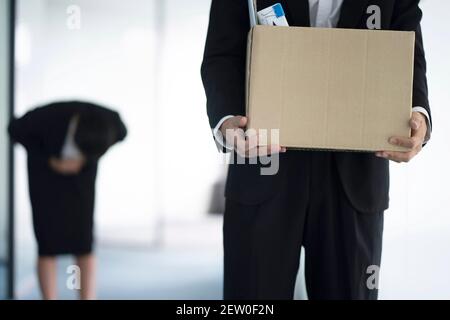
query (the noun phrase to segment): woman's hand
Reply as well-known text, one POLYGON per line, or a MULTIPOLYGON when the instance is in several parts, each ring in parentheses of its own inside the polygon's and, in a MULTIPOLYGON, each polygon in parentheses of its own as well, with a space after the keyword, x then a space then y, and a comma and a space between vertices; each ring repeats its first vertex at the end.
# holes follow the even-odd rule
POLYGON ((55 157, 51 157, 49 160, 49 165, 52 170, 59 174, 64 175, 76 175, 80 173, 82 169, 85 164, 85 159, 79 158, 81 159, 59 159, 55 157))

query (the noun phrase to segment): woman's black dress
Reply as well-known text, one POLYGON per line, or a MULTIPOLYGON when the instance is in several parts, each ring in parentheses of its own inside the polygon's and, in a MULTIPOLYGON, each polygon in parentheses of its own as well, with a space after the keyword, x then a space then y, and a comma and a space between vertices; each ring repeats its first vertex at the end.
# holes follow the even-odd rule
POLYGON ((117 113, 102 107, 86 103, 74 102, 53 104, 33 110, 23 117, 12 122, 9 129, 11 137, 16 141, 24 145, 28 153, 28 168, 29 190, 33 214, 33 223, 40 256, 50 256, 67 254, 78 255, 91 254, 93 242, 93 223, 95 196, 95 186, 98 162, 90 161, 77 176, 63 176, 53 171, 49 166, 48 161, 50 157, 60 155, 70 121, 74 115, 82 110, 94 110, 109 113, 118 131, 118 142, 126 137, 126 129, 117 113))

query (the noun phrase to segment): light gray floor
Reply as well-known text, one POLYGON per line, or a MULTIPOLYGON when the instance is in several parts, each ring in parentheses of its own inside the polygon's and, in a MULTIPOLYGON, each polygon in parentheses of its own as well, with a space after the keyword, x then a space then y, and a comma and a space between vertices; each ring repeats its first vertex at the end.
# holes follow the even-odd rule
MULTIPOLYGON (((168 241, 162 247, 148 248, 119 247, 102 244, 97 249, 99 260, 98 283, 98 298, 103 299, 222 299, 222 277, 221 220, 217 219, 199 227, 181 225, 170 228, 167 234, 168 241)), ((430 232, 412 233, 405 237, 387 233, 385 237, 380 286, 380 299, 450 299, 450 250, 443 250, 450 241, 450 234, 443 229, 430 232)), ((39 299, 39 295, 34 270, 34 248, 29 244, 18 249, 17 290, 19 299, 39 299)), ((61 299, 72 299, 76 297, 75 293, 66 288, 65 283, 67 278, 66 267, 73 262, 68 258, 61 258, 59 266, 59 290, 61 299)), ((298 289, 297 298, 304 296, 301 284, 298 289)), ((300 283, 304 282, 300 274, 300 283)))
MULTIPOLYGON (((222 270, 221 217, 213 217, 197 223, 174 225, 167 229, 163 243, 157 246, 141 246, 122 244, 111 245, 100 242, 96 250, 98 258, 98 298, 104 299, 222 299, 222 270)), ((30 241, 21 241, 18 248, 17 289, 17 299, 40 299, 37 282, 34 270, 35 258, 35 245, 30 241)), ((59 257, 58 274, 59 294, 61 299, 76 299, 76 292, 67 289, 66 282, 68 275, 65 270, 74 262, 70 257, 59 257)))
POLYGON ((6 267, 0 262, 0 300, 6 298, 7 288, 7 283, 6 279, 7 273, 6 267))
MULTIPOLYGON (((98 277, 98 298, 104 299, 221 299, 221 260, 205 252, 182 252, 153 249, 149 251, 109 249, 98 249, 99 264, 98 277)), ((59 294, 62 299, 71 299, 76 298, 76 292, 69 290, 65 285, 67 277, 66 269, 72 262, 70 258, 61 258, 59 265, 59 294)), ((23 290, 20 299, 39 299, 39 295, 34 277, 27 289, 23 290)))

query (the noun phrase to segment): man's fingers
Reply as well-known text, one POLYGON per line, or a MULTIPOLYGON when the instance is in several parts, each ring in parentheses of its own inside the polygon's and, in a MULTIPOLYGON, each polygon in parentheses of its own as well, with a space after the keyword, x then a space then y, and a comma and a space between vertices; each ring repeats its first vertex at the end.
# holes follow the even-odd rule
POLYGON ((246 117, 242 116, 236 116, 232 118, 231 119, 231 128, 226 128, 228 129, 232 129, 241 128, 245 129, 248 121, 246 117))
POLYGON ((271 145, 269 146, 260 146, 258 149, 258 156, 264 157, 265 156, 277 154, 283 152, 283 148, 281 146, 277 145, 271 145))
POLYGON ((419 130, 422 126, 424 124, 424 120, 422 115, 420 113, 414 112, 411 118, 410 123, 411 128, 415 131, 419 130))
POLYGON ((278 145, 260 146, 249 141, 245 141, 245 143, 240 143, 236 148, 236 152, 242 157, 250 158, 261 157, 277 154, 286 152, 286 149, 278 145))
POLYGON ((389 143, 393 145, 403 147, 409 149, 421 149, 422 146, 424 142, 424 138, 420 131, 413 131, 412 137, 411 138, 403 137, 393 137, 389 139, 389 143))
POLYGON ((400 137, 392 137, 389 141, 389 143, 393 145, 402 147, 410 149, 417 147, 417 142, 416 140, 412 138, 400 137))
POLYGON ((239 155, 243 157, 249 158, 253 158, 259 156, 259 150, 258 143, 257 139, 253 138, 254 139, 247 139, 243 138, 245 139, 239 141, 236 149, 239 155))
POLYGON ((263 146, 259 146, 259 137, 257 131, 250 130, 245 132, 248 122, 248 118, 243 116, 236 116, 231 118, 224 123, 224 127, 222 127, 222 133, 225 133, 226 141, 234 141, 234 148, 237 154, 242 157, 251 158, 261 156, 267 156, 271 154, 282 153, 286 152, 287 150, 279 145, 263 146))
POLYGON ((239 120, 238 127, 242 128, 246 128, 248 121, 247 117, 238 117, 240 118, 239 120))
POLYGON ((411 150, 408 152, 393 152, 385 151, 377 152, 376 156, 396 162, 401 163, 410 161, 421 151, 423 143, 425 139, 427 127, 426 126, 426 120, 425 116, 417 112, 413 112, 410 122, 410 125, 412 129, 412 134, 411 138, 403 137, 393 137, 389 139, 389 143, 393 145, 403 147, 411 150))
POLYGON ((242 131, 244 130, 235 130, 234 133, 234 145, 236 152, 241 156, 245 158, 249 148, 248 146, 248 142, 245 138, 245 133, 242 131))
POLYGON ((226 120, 222 125, 220 129, 221 130, 224 137, 227 133, 240 128, 245 129, 245 128, 247 124, 247 118, 242 116, 235 116, 231 118, 226 120))
POLYGON ((225 121, 220 130, 221 130, 222 134, 228 139, 233 139, 236 135, 236 131, 238 131, 239 135, 244 136, 245 136, 244 130, 246 129, 247 122, 247 118, 245 117, 240 116, 236 116, 234 117, 229 119, 225 121))
POLYGON ((382 152, 378 152, 377 151, 376 156, 393 161, 399 163, 408 162, 412 160, 417 153, 415 151, 407 152, 390 152, 384 151, 382 152))
POLYGON ((243 142, 241 141, 237 146, 236 150, 240 156, 245 157, 256 157, 258 154, 258 148, 256 143, 256 145, 244 140, 243 142))

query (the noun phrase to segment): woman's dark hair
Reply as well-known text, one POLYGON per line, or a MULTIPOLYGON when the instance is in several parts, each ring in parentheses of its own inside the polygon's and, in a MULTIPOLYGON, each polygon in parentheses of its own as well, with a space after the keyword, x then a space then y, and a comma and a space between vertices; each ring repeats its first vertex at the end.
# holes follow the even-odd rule
POLYGON ((89 159, 97 159, 104 155, 110 146, 114 144, 116 137, 111 117, 107 113, 91 109, 80 113, 79 116, 77 129, 75 135, 75 142, 83 154, 89 159))

